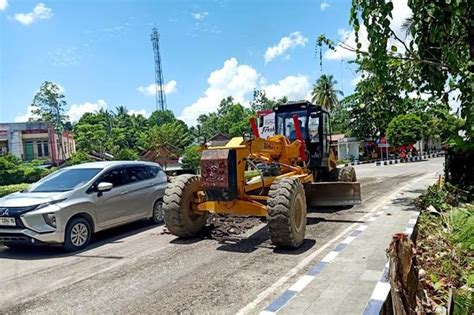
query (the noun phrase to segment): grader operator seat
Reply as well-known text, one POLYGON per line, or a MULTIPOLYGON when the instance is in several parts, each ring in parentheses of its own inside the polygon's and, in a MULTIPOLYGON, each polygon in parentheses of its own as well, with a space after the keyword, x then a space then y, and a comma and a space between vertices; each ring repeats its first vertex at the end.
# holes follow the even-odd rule
MULTIPOLYGON (((308 162, 308 168, 315 172, 326 175, 328 167, 328 160, 330 148, 330 137, 331 133, 330 126, 330 118, 329 113, 320 106, 311 103, 307 101, 288 102, 284 105, 274 107, 275 117, 275 133, 288 137, 290 141, 296 140, 296 134, 293 116, 297 115, 300 125, 302 137, 307 151, 308 162)), ((324 176, 318 176, 319 180, 324 176)))

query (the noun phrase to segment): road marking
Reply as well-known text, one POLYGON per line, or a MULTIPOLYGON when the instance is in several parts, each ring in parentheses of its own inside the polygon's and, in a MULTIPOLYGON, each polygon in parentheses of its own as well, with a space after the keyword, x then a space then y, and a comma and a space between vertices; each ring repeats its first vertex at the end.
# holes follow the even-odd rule
POLYGON ((374 216, 374 217, 369 218, 368 221, 371 222, 372 222, 374 221, 378 218, 374 216))
POLYGON ((322 262, 326 262, 328 263, 335 259, 339 253, 340 252, 334 251, 329 252, 323 259, 321 259, 322 262))
MULTIPOLYGON (((309 264, 323 251, 355 228, 360 223, 354 223, 345 229, 321 247, 310 254, 269 287, 256 296, 257 297, 237 312, 240 315, 247 314, 254 309, 265 299, 279 289, 284 284, 309 264)), ((403 186, 389 195, 380 199, 380 201, 374 206, 373 210, 367 213, 358 219, 358 221, 362 221, 371 216, 398 193, 404 189, 408 188, 413 184, 424 179, 429 176, 433 176, 436 172, 432 173, 429 173, 422 176, 403 186)), ((361 232, 366 229, 367 225, 360 225, 358 229, 362 228, 361 232)))
POLYGON ((368 226, 366 225, 361 225, 355 230, 360 231, 365 231, 363 230, 367 229, 368 226))
POLYGON ((341 243, 346 244, 348 244, 352 242, 356 237, 352 236, 348 236, 348 237, 341 242, 341 243))
POLYGON ((308 275, 304 275, 294 284, 287 290, 289 290, 299 292, 303 290, 315 277, 313 276, 308 275))
POLYGON ((383 211, 379 211, 375 214, 378 215, 379 215, 379 216, 383 214, 385 212, 383 211))
POLYGON ((390 283, 382 282, 377 282, 377 283, 372 294, 370 299, 372 300, 385 301, 390 291, 390 283))

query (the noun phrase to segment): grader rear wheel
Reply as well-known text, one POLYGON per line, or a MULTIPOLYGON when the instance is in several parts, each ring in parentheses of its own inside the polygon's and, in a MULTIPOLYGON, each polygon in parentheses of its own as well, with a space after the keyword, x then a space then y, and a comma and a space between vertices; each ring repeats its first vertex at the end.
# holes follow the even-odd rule
POLYGON ((278 247, 285 247, 296 248, 300 246, 304 239, 306 227, 306 199, 303 186, 298 179, 290 178, 285 178, 271 184, 268 201, 268 212, 267 219, 271 242, 278 247))
POLYGON ((355 170, 353 167, 349 166, 344 166, 346 167, 341 168, 338 175, 338 180, 342 182, 356 182, 356 175, 355 170))
POLYGON ((207 220, 207 213, 196 213, 193 209, 197 206, 194 202, 197 192, 201 190, 201 185, 200 178, 195 175, 182 175, 175 178, 168 186, 165 192, 163 208, 165 225, 170 232, 175 235, 181 237, 189 237, 196 236, 202 229, 205 225, 207 220))

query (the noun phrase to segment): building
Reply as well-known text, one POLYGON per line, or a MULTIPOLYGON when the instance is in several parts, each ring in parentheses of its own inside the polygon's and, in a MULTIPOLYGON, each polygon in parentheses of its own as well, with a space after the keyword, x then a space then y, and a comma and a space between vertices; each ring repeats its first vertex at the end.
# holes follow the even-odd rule
POLYGON ((208 140, 207 143, 210 147, 213 147, 224 146, 229 142, 230 138, 227 136, 221 133, 217 133, 208 140))
POLYGON ((4 154, 9 153, 24 161, 39 160, 43 160, 48 163, 56 165, 61 164, 64 160, 69 158, 76 151, 74 138, 72 133, 68 131, 62 132, 62 149, 59 141, 59 137, 51 124, 44 122, 25 122, 23 123, 0 123, 0 153, 4 154))
POLYGON ((348 138, 345 137, 338 139, 337 148, 338 146, 338 159, 341 160, 357 160, 359 159, 359 155, 360 141, 359 142, 357 138, 348 138))

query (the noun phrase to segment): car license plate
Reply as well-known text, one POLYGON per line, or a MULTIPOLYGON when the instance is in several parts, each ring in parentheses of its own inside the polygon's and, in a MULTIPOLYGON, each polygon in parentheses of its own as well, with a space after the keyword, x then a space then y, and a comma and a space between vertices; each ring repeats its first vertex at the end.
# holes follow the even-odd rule
POLYGON ((15 218, 7 217, 0 217, 0 226, 16 226, 15 218))

